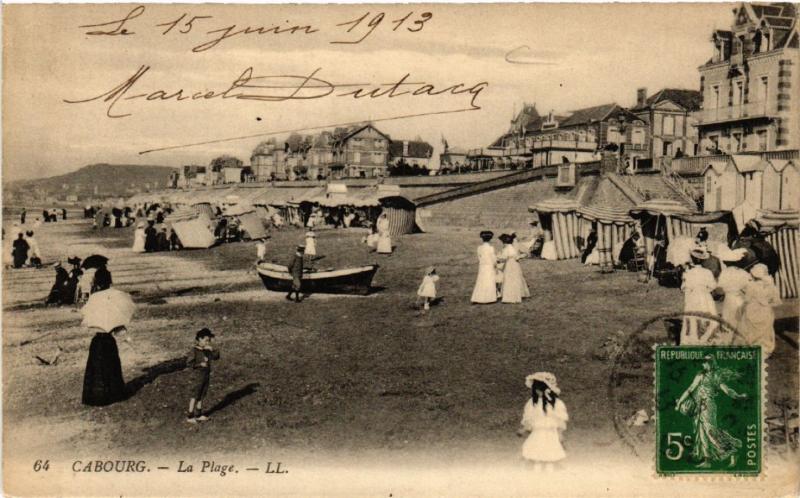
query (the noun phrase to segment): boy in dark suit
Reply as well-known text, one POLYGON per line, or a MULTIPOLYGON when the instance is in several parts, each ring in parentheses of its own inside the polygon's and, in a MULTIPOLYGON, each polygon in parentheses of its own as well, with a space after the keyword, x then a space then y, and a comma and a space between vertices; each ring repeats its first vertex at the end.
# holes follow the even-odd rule
POLYGON ((292 301, 292 294, 295 293, 295 302, 301 302, 301 282, 303 269, 305 246, 303 245, 298 245, 292 260, 288 268, 293 280, 291 289, 285 298, 292 301))
POLYGON ((215 351, 211 346, 211 339, 216 336, 206 327, 197 332, 195 340, 195 344, 188 355, 187 361, 187 365, 192 367, 195 384, 193 395, 190 399, 187 417, 187 422, 194 424, 200 421, 204 421, 208 420, 208 416, 202 413, 202 403, 203 399, 207 393, 210 382, 211 364, 212 360, 218 360, 220 356, 218 351, 215 351))

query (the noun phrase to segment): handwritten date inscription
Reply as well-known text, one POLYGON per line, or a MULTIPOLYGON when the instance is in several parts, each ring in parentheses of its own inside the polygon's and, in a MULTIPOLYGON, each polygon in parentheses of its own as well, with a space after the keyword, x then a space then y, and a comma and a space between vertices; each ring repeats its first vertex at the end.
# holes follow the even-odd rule
MULTIPOLYGON (((200 43, 192 47, 192 52, 198 53, 213 49, 225 40, 246 35, 262 35, 266 34, 281 35, 313 35, 328 30, 333 34, 327 43, 336 44, 360 44, 384 25, 387 33, 396 33, 400 31, 415 33, 422 31, 433 17, 432 12, 420 12, 410 11, 396 18, 384 12, 367 12, 360 16, 328 27, 302 23, 296 24, 287 20, 282 23, 274 23, 266 25, 242 27, 236 24, 221 26, 212 15, 195 15, 185 12, 176 18, 152 25, 155 28, 161 28, 161 36, 176 35, 198 35, 203 38, 200 43)), ((85 34, 91 36, 124 36, 135 35, 141 27, 150 27, 142 17, 146 12, 145 6, 139 4, 121 18, 94 24, 80 25, 80 29, 88 29, 85 34)))

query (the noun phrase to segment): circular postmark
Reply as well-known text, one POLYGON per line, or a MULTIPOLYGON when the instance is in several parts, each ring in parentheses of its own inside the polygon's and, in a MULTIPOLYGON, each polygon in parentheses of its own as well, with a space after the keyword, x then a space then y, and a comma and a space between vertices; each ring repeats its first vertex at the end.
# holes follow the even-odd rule
POLYGON ((633 454, 642 459, 652 460, 655 443, 655 432, 652 427, 655 420, 654 408, 655 404, 655 348, 660 345, 676 346, 681 345, 726 346, 743 343, 743 337, 734 325, 713 314, 697 312, 658 315, 645 321, 636 329, 618 334, 609 350, 608 359, 612 365, 607 388, 613 427, 616 433, 633 454))

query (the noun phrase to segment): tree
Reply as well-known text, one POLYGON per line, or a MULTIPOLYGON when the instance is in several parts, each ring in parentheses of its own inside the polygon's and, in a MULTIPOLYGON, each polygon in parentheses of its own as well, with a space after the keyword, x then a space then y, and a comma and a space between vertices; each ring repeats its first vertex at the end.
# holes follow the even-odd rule
POLYGON ((235 157, 228 155, 223 155, 216 158, 211 161, 210 166, 212 171, 216 172, 220 171, 225 168, 234 167, 241 168, 243 165, 243 161, 235 157))

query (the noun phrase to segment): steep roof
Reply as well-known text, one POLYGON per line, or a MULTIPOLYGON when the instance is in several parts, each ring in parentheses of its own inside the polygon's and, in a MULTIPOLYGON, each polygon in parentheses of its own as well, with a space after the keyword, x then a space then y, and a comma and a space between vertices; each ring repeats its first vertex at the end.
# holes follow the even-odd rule
POLYGON ((595 121, 601 121, 607 117, 615 110, 622 107, 615 103, 601 105, 582 109, 572 112, 568 118, 560 123, 559 122, 559 127, 565 127, 586 124, 595 121))
POLYGON ((793 17, 797 15, 796 7, 790 2, 776 2, 772 3, 761 4, 755 3, 750 3, 750 6, 753 12, 759 17, 770 16, 793 17))
POLYGON ((377 129, 375 126, 370 123, 361 126, 357 126, 350 128, 349 132, 343 137, 341 139, 342 143, 343 142, 360 132, 368 128, 372 128, 374 130, 389 141, 392 139, 386 134, 377 129))
POLYGON ((788 28, 792 26, 794 22, 793 18, 781 17, 766 16, 762 19, 766 22, 766 24, 772 27, 788 28))
POLYGON ((647 99, 644 106, 637 106, 632 110, 639 110, 647 108, 664 101, 670 101, 680 106, 686 110, 692 112, 700 109, 702 102, 702 96, 701 92, 695 90, 683 89, 666 88, 659 91, 647 99))
MULTIPOLYGON (((433 152, 433 146, 423 141, 408 141, 408 153, 406 157, 425 158, 431 157, 433 152)), ((389 155, 396 157, 403 157, 404 141, 392 141, 389 145, 389 155)))
POLYGON ((526 131, 540 128, 543 120, 539 114, 534 104, 525 104, 518 114, 514 118, 511 123, 511 127, 508 133, 517 133, 524 128, 526 131))

